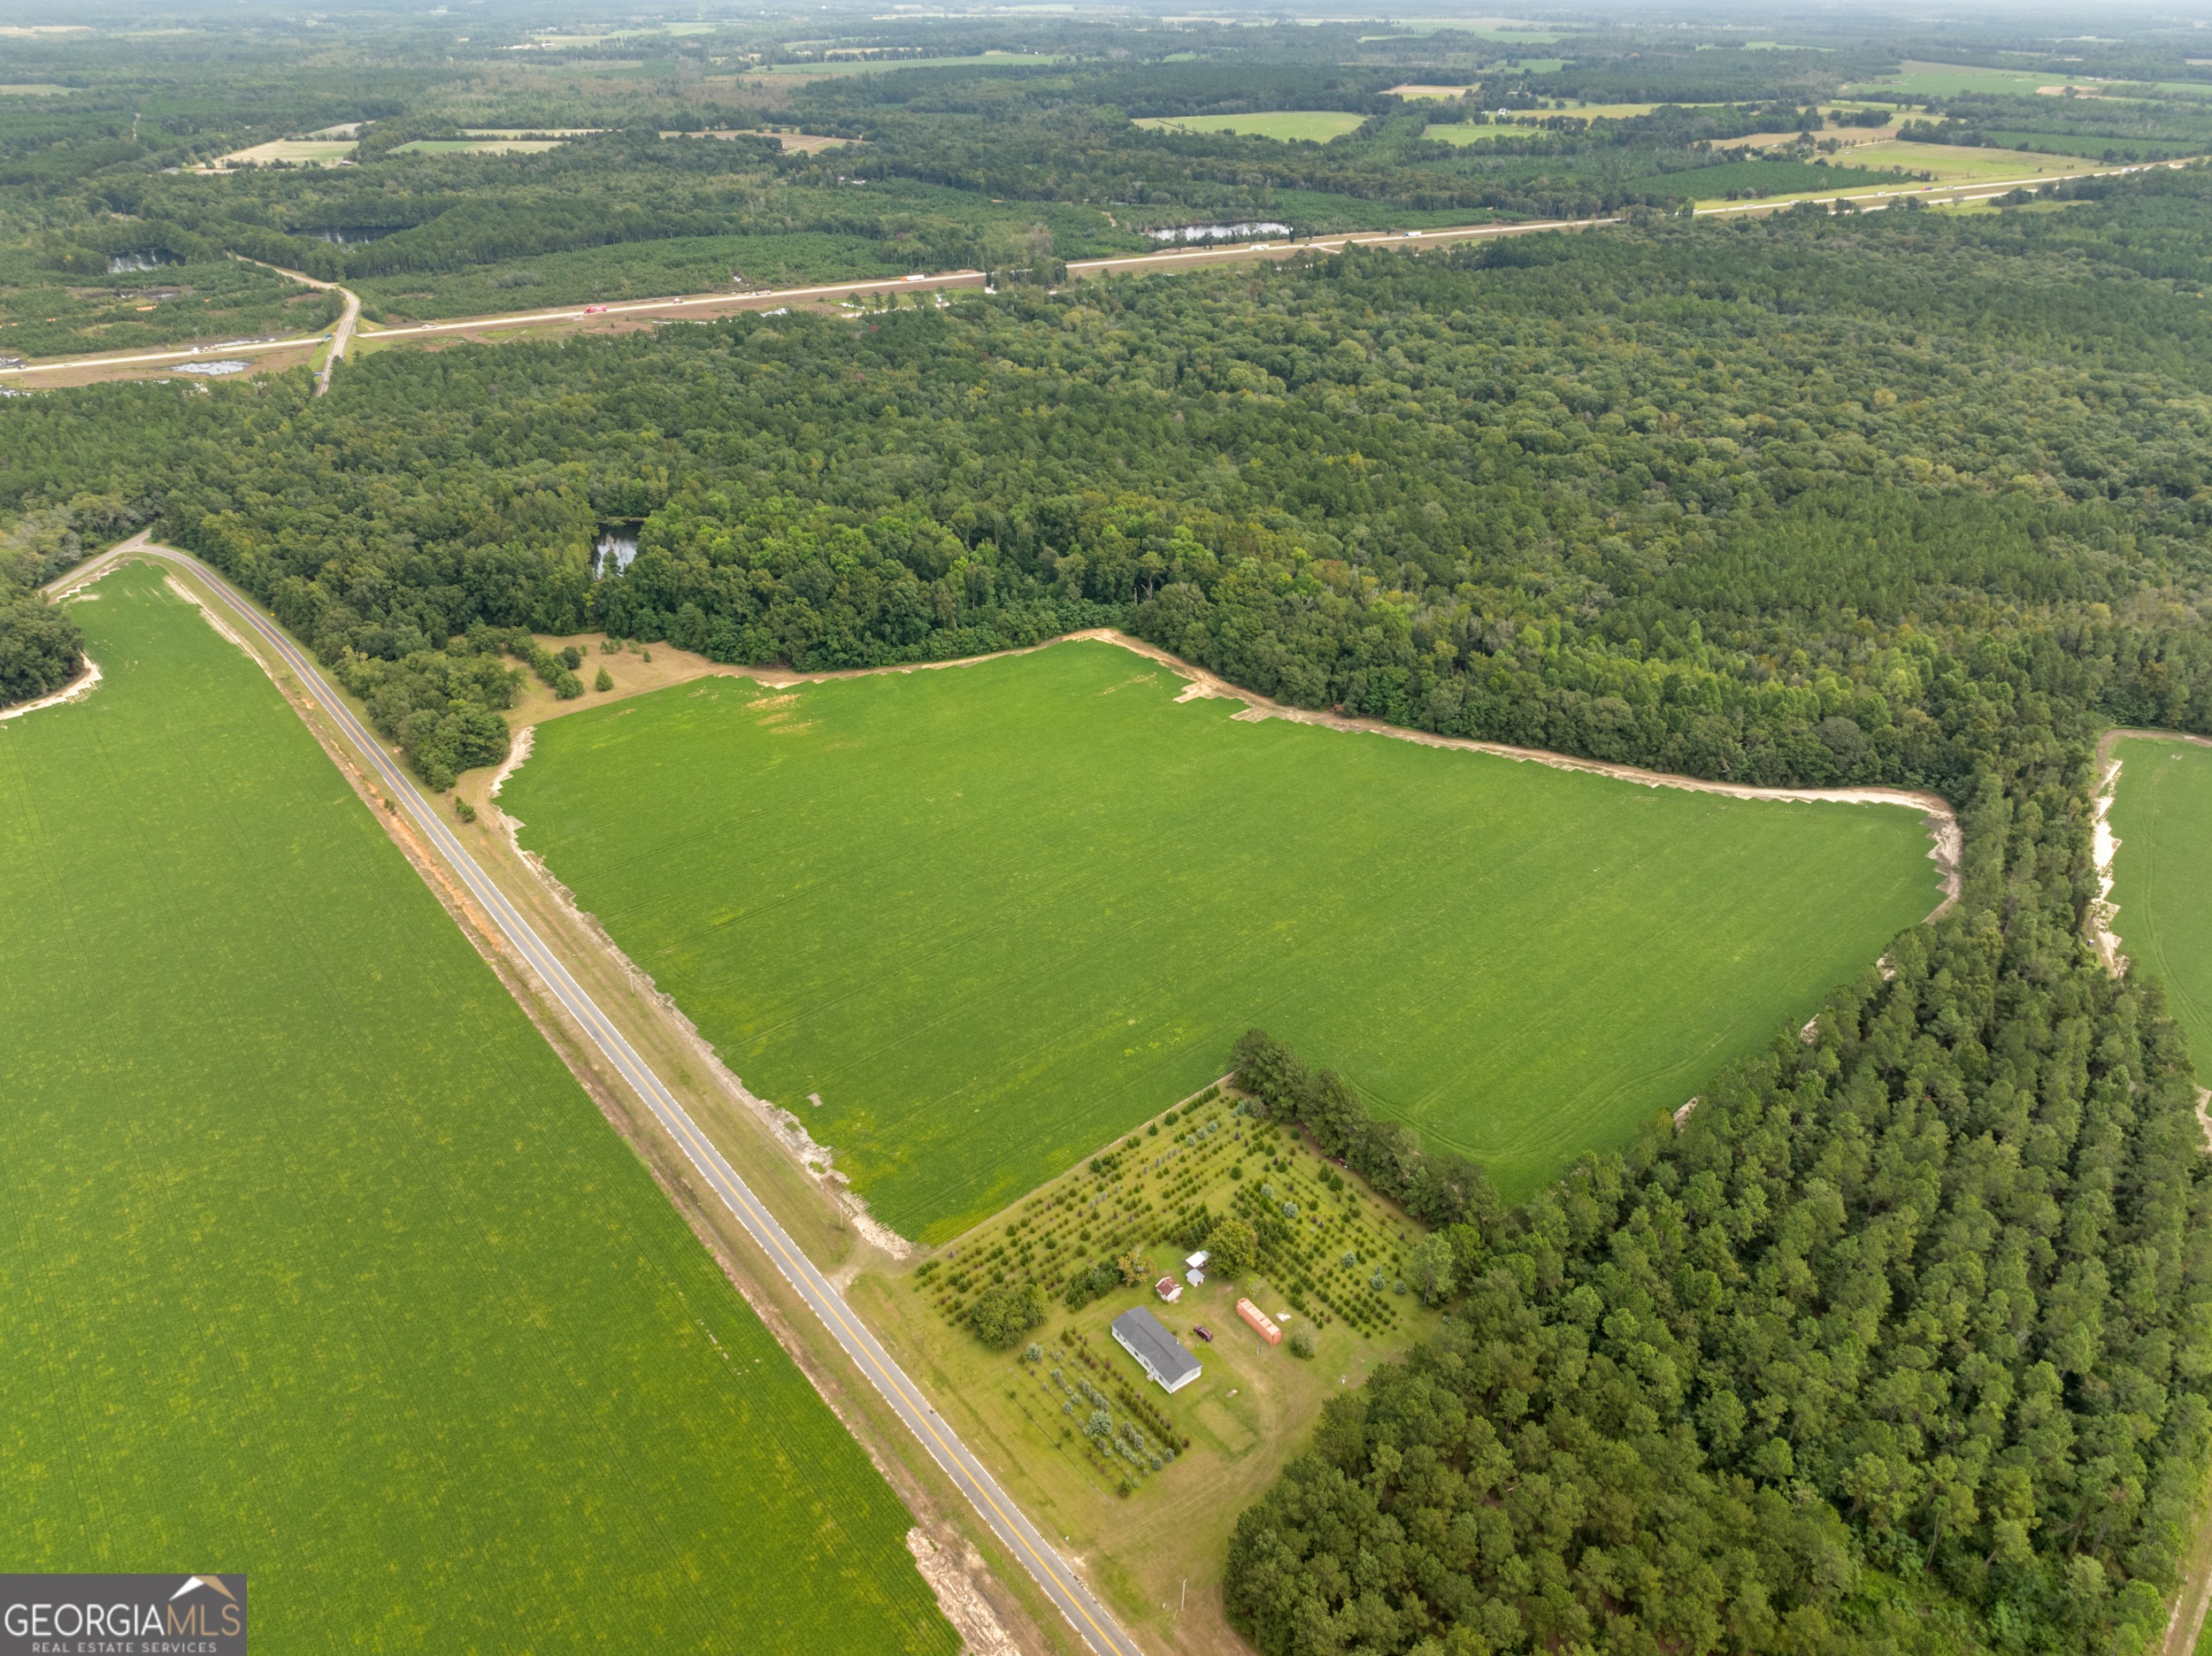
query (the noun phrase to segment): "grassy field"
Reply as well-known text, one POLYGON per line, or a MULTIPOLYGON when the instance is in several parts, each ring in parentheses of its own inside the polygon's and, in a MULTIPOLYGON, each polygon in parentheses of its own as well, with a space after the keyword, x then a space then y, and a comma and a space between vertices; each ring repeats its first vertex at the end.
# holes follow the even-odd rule
POLYGON ((1694 196, 1701 206, 1733 199, 1867 194, 1901 188, 1904 181, 1885 167, 1832 165, 1824 167, 1801 161, 1780 159, 1751 159, 1640 180, 1639 187, 1657 191, 1677 191, 1694 196))
POLYGON ((1282 141, 1303 140, 1324 142, 1357 129, 1367 118, 1353 113, 1334 111, 1285 111, 1230 115, 1181 118, 1152 118, 1135 120, 1134 125, 1149 129, 1213 134, 1226 133, 1282 141))
POLYGON ((1869 168, 1900 166, 1909 172, 1930 172, 1939 183, 1974 183, 2062 176, 2095 169, 2096 163, 2080 157, 2062 154, 2042 154, 1996 149, 1910 142, 1894 140, 1862 145, 1847 152, 1854 165, 1869 168))
POLYGON ((1350 1077, 1376 1108, 1486 1162, 1507 1192, 1522 1194, 1586 1148, 1620 1144, 1653 1109, 1677 1107, 1725 1061, 1755 1048, 1934 905, 1939 893, 1916 815, 1906 809, 1741 802, 1288 724, 1238 722, 1222 701, 1176 703, 1178 676, 1109 644, 1071 644, 965 668, 831 682, 774 695, 733 678, 553 722, 502 798, 549 864, 758 1092, 800 1111, 888 1224, 933 1241, 950 1237, 1223 1070, 1233 1038, 1256 1023, 1350 1077))
POLYGON ((245 166, 280 161, 293 165, 328 165, 350 156, 357 147, 357 140, 326 140, 304 139, 273 141, 227 154, 216 159, 215 166, 245 166))
POLYGON ((1045 65, 1072 60, 1064 54, 1033 54, 995 51, 979 55, 914 59, 872 60, 845 58, 771 65, 746 70, 746 75, 795 75, 815 78, 832 75, 894 73, 903 70, 949 68, 972 69, 1011 65, 1045 65))
POLYGON ((2154 96, 2212 98, 2212 83, 2183 81, 2114 82, 2074 79, 2040 70, 2018 70, 1908 60, 1899 74, 1845 88, 1847 96, 1878 98, 1893 96, 1915 98, 1965 93, 2005 96, 2037 96, 2045 87, 2073 85, 2085 96, 2135 98, 2154 96))
POLYGON ((33 1571, 157 1569, 193 1559, 253 1573, 268 1646, 470 1651, 535 1648, 952 1652, 958 1644, 902 1544, 910 1516, 257 669, 149 570, 111 575, 75 610, 106 679, 88 700, 0 724, 0 979, 9 1142, 0 1182, 0 1554, 33 1571))
POLYGON ((419 140, 399 147, 394 153, 419 152, 442 155, 481 155, 541 152, 557 148, 563 141, 557 139, 531 140, 495 138, 419 140))
POLYGON ((1417 1239, 1419 1230, 1353 1177, 1332 1185, 1329 1169, 1300 1136, 1233 1116, 1228 1100, 1214 1100, 1149 1125, 1101 1177, 1080 1166, 913 1269, 859 1278, 852 1295, 910 1372, 928 1376, 932 1394, 1045 1530, 1064 1537, 1145 1649, 1229 1649, 1217 1595, 1234 1522, 1305 1445, 1325 1399, 1439 1326, 1439 1315, 1387 1284, 1399 1280, 1400 1232, 1417 1239), (1157 1272, 1184 1276, 1178 1214, 1202 1205, 1218 1215, 1240 1191, 1248 1203, 1263 1186, 1301 1207, 1296 1244, 1270 1250, 1254 1273, 1233 1281, 1217 1273, 1164 1306, 1148 1285, 1118 1288, 1070 1311, 1054 1288, 1040 1362, 988 1350, 948 1312, 960 1299, 951 1282, 999 1271, 1056 1285, 1070 1268, 1141 1246, 1157 1272), (1137 1304, 1150 1308, 1202 1363, 1202 1375, 1171 1397, 1151 1384, 1110 1338, 1111 1321, 1137 1304), (1079 1430, 1102 1397, 1117 1429, 1125 1419, 1153 1443, 1173 1438, 1178 1454, 1155 1472, 1120 1433, 1099 1446, 1079 1430), (1236 1316, 1235 1301, 1247 1294, 1286 1327, 1315 1336, 1311 1360, 1265 1344, 1236 1316), (1379 1294, 1366 1285, 1377 1268, 1387 1280, 1379 1294))
POLYGON ((1989 133, 1988 136, 2023 153, 2082 157, 2093 163, 2100 162, 2109 153, 2116 160, 2174 158, 2212 153, 2212 140, 2193 141, 2126 138, 2017 131, 1989 133))
POLYGON ((2114 860, 2111 900, 2119 908, 2115 928, 2135 970, 2163 978, 2173 1015, 2187 1032, 2200 1083, 2212 1082, 2212 748, 2131 737, 2116 745, 2123 768, 2108 821, 2120 843, 2114 860))

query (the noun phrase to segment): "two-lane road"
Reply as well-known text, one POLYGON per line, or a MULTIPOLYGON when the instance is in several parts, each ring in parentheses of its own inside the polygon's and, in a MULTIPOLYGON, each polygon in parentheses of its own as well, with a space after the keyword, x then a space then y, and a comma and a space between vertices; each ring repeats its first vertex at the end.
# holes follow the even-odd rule
POLYGON ((388 795, 404 808, 419 830, 503 934, 513 954, 527 963, 580 1026, 612 1068, 645 1103, 683 1153, 949 1476, 1099 1656, 1140 1656, 1140 1648, 1023 1514, 739 1176, 668 1089, 463 846, 434 804, 416 791, 386 748, 358 721, 304 651, 214 571, 187 553, 150 543, 142 533, 50 584, 50 592, 81 584, 106 565, 134 555, 168 563, 188 571, 221 599, 261 644, 293 671, 376 770, 388 795))

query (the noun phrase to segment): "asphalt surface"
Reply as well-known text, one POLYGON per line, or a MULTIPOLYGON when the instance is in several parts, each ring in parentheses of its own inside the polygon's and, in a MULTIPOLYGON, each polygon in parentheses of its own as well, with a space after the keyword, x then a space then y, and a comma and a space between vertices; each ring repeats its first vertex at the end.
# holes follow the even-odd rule
MULTIPOLYGON (((750 292, 711 294, 380 328, 360 337, 379 341, 499 328, 580 322, 595 316, 620 317, 733 305, 747 308, 891 292, 982 287, 981 272, 962 272, 914 279, 900 278, 750 292)), ((1204 248, 1170 247, 1142 254, 1070 263, 1070 279, 1111 271, 1189 268, 1225 259, 1281 258, 1305 250, 1333 252, 1353 245, 1422 246, 1567 229, 1588 229, 1618 223, 1616 218, 1452 227, 1411 232, 1325 236, 1303 242, 1276 241, 1204 248)), ((1863 211, 1878 211, 1909 196, 1935 205, 1985 201, 2022 187, 2040 187, 2086 178, 2120 175, 2179 165, 2169 160, 2083 172, 1968 184, 1921 186, 1855 195, 1791 196, 1738 202, 1697 210, 1697 218, 1779 211, 1805 201, 1826 202, 1846 196, 1863 211)), ((333 334, 226 348, 225 355, 302 348, 331 337, 333 351, 319 378, 319 394, 327 389, 332 369, 355 332, 359 300, 348 291, 349 308, 333 334)), ((1 370, 0 375, 185 361, 200 352, 187 349, 99 358, 75 357, 1 370)), ((314 287, 334 287, 288 271, 314 287)))
POLYGON ((647 1105, 692 1163, 944 1471, 1099 1656, 1140 1656, 1140 1649, 1018 1508, 747 1185, 671 1092, 462 845, 435 806, 419 795, 390 754, 326 683, 311 658, 214 571, 188 554, 150 542, 142 533, 50 584, 49 592, 81 585, 107 565, 133 555, 157 557, 188 571, 222 598, 243 625, 296 674, 378 773, 380 781, 507 939, 512 951, 539 976, 623 1079, 647 1105))

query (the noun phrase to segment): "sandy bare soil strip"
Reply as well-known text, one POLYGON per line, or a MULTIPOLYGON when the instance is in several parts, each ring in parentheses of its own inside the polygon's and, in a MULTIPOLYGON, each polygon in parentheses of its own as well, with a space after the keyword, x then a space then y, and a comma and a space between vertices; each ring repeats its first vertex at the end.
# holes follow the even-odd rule
POLYGON ((2116 978, 2124 975, 2130 962, 2119 950, 2119 940, 2112 927, 2119 909, 2109 899, 2115 882, 2112 868, 2120 843, 2108 824, 2108 812, 2115 801, 2122 764, 2116 757, 2106 766, 2095 801, 2093 828, 2093 858, 2099 886, 2099 896, 2089 907, 2088 920, 2091 940, 2108 971, 2116 978))
POLYGON ((1948 909, 1959 895, 1962 833, 1949 802, 1933 793, 1878 787, 1811 789, 1764 788, 1667 773, 1531 748, 1415 731, 1374 720, 1291 707, 1237 686, 1164 650, 1112 629, 1098 629, 1069 636, 1113 643, 1158 662, 1193 681, 1177 701, 1216 697, 1243 702, 1247 710, 1235 717, 1254 721, 1276 718, 1355 733, 1379 735, 1437 748, 1474 751, 1566 770, 1586 771, 1651 786, 1663 786, 1750 800, 1883 804, 1917 809, 1924 813, 1933 845, 1928 855, 1944 874, 1945 901, 1927 917, 1932 920, 1948 909))
POLYGON ((581 909, 572 891, 549 869, 538 854, 520 847, 517 834, 524 824, 497 805, 492 796, 532 754, 534 726, 526 726, 517 732, 508 757, 497 770, 487 792, 486 803, 515 856, 576 926, 626 977, 636 993, 657 1007, 703 1069, 728 1098, 775 1129, 771 1139, 789 1154, 863 1238, 896 1261, 912 1257, 916 1245, 872 1217, 866 1200, 849 1191, 849 1177, 835 1168, 833 1147, 817 1143, 795 1112, 755 1094, 726 1064, 678 1003, 613 940, 594 914, 581 909))
MULTIPOLYGON (((941 1608, 962 1636, 964 1656, 1018 1656, 1018 1647, 1004 1629, 986 1597, 978 1590, 970 1572, 981 1570, 983 1561, 979 1553, 965 1561, 932 1543, 922 1529, 916 1527, 909 1530, 905 1540, 921 1574, 935 1593, 941 1608)), ((972 1546, 963 1550, 973 1553, 972 1546)))
POLYGON ((62 690, 35 700, 0 711, 0 721, 13 719, 33 712, 76 702, 88 697, 102 680, 102 672, 97 663, 88 654, 83 656, 84 667, 79 676, 62 690))
POLYGON ((1379 735, 1441 748, 1462 749, 1638 783, 1749 800, 1894 805, 1920 809, 1927 819, 1933 846, 1929 855, 1945 875, 1946 901, 1927 917, 1933 920, 1958 898, 1962 833, 1950 803, 1935 793, 1882 787, 1799 789, 1762 787, 1663 772, 1542 750, 1416 731, 1375 720, 1293 707, 1240 687, 1154 645, 1110 627, 1073 632, 1032 647, 941 662, 809 673, 759 667, 736 670, 764 685, 779 687, 881 674, 958 668, 1036 652, 1069 640, 1109 642, 1157 663, 1191 681, 1177 702, 1214 697, 1243 702, 1253 722, 1272 717, 1349 732, 1379 735))
MULTIPOLYGON (((2112 928, 2119 909, 2108 899, 2115 882, 2111 865, 2122 842, 2114 836, 2107 821, 2124 766, 2116 755, 2117 742, 2125 738, 2140 738, 2212 747, 2212 739, 2185 732, 2152 728, 2123 727, 2108 731, 2098 742, 2096 751, 2100 778, 2093 829, 2093 858, 2099 882, 2099 896, 2089 910, 2090 939, 2108 971, 2116 978, 2124 974, 2130 962, 2119 950, 2119 939, 2112 928)), ((2212 1120, 2207 1120, 2208 1137, 2212 1138, 2212 1120)))

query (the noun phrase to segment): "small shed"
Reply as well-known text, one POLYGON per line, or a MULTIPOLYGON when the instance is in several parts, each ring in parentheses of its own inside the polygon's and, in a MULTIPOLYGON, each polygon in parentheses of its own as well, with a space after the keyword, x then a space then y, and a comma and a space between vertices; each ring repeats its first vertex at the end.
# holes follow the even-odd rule
POLYGON ((1206 1280, 1206 1273, 1202 1269, 1194 1268, 1186 1272, 1186 1280, 1194 1287, 1202 1285, 1206 1280))
POLYGON ((1164 1301, 1171 1304, 1179 1300, 1184 1286, 1171 1276, 1164 1276, 1155 1284, 1156 1293, 1164 1301))
POLYGON ((1110 1324, 1113 1337, 1166 1392, 1174 1392, 1201 1375, 1201 1364, 1147 1308, 1138 1307, 1123 1314, 1110 1324))
POLYGON ((1187 1256, 1186 1265, 1192 1269, 1202 1269, 1210 1261, 1211 1254, 1207 1250, 1202 1249, 1187 1256))

